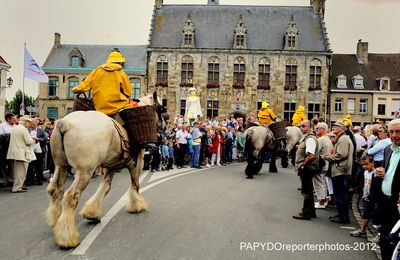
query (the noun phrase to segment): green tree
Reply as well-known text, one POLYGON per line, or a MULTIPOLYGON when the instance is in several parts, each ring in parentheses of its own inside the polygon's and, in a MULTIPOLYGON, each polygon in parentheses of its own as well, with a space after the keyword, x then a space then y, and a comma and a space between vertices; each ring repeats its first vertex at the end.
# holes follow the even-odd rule
MULTIPOLYGON (((20 108, 22 101, 22 91, 20 90, 18 90, 15 95, 10 102, 6 101, 6 106, 12 114, 19 114, 20 112, 20 108)), ((31 106, 33 106, 34 98, 29 96, 27 96, 24 92, 25 115, 26 114, 29 114, 26 109, 26 107, 31 106)))

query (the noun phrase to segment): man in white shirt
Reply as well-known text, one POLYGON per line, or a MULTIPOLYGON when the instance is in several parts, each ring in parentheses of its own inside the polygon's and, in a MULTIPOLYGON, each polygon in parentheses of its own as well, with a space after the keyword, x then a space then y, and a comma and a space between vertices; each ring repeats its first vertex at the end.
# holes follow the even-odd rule
POLYGON ((185 168, 184 163, 184 159, 186 154, 187 148, 187 140, 188 138, 187 125, 183 124, 181 128, 176 134, 176 138, 177 156, 176 161, 178 170, 179 169, 181 168, 185 168))
POLYGON ((17 122, 16 116, 11 113, 7 113, 5 116, 5 118, 6 122, 1 123, 0 126, 0 134, 10 133, 12 129, 16 126, 16 122, 17 122))
MULTIPOLYGON (((5 153, 1 154, 0 156, 3 156, 2 161, 6 161, 6 165, 1 165, 0 173, 1 171, 0 178, 0 184, 4 184, 11 183, 13 182, 13 178, 11 162, 10 160, 6 160, 6 156, 7 152, 6 150, 5 153)), ((6 122, 1 123, 0 126, 0 134, 10 134, 12 129, 14 129, 16 126, 17 119, 15 115, 11 113, 6 113, 5 118, 6 122)), ((9 138, 5 138, 9 141, 9 138)))
POLYGON ((361 157, 361 155, 365 150, 367 143, 365 137, 364 138, 361 134, 361 128, 360 126, 356 126, 353 128, 353 132, 356 144, 356 152, 357 158, 361 157))

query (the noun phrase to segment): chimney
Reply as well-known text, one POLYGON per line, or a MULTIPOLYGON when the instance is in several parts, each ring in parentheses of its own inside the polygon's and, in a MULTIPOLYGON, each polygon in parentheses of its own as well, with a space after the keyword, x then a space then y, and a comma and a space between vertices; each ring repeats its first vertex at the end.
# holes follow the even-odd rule
POLYGON ((361 64, 367 64, 368 62, 368 42, 362 42, 362 40, 360 39, 357 44, 357 54, 356 52, 358 63, 361 64))
POLYGON ((208 5, 219 5, 219 0, 208 0, 208 5))
POLYGON ((56 32, 54 36, 54 46, 57 47, 61 44, 61 34, 57 32, 56 32))
POLYGON ((155 5, 156 9, 161 9, 161 8, 163 4, 163 0, 155 0, 155 5))
POLYGON ((324 17, 325 9, 325 1, 327 0, 310 0, 310 4, 312 7, 315 14, 320 14, 321 12, 324 17))

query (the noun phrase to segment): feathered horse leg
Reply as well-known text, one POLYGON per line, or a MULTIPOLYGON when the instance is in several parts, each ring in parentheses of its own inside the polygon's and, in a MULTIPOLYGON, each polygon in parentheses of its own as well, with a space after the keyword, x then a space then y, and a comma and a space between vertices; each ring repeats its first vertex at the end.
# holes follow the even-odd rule
POLYGON ((138 213, 147 209, 147 205, 145 201, 139 192, 139 178, 143 167, 144 149, 140 149, 136 158, 136 163, 137 164, 133 165, 133 162, 129 163, 128 166, 127 166, 131 175, 131 184, 128 191, 129 196, 128 201, 126 208, 130 213, 138 213))

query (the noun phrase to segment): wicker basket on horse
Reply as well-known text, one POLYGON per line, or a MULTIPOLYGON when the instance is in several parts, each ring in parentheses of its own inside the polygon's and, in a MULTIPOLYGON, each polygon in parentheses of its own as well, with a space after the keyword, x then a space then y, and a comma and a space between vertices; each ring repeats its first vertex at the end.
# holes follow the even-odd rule
POLYGON ((124 122, 124 128, 127 130, 130 141, 134 144, 138 144, 153 143, 157 142, 157 123, 155 107, 153 106, 142 106, 123 110, 119 113, 124 122))
POLYGON ((268 126, 268 127, 274 135, 275 139, 276 140, 285 139, 286 137, 286 135, 285 122, 281 121, 282 122, 276 122, 269 125, 268 126))
POLYGON ((88 99, 85 93, 80 93, 74 99, 73 107, 73 111, 84 111, 95 110, 95 107, 93 101, 90 99, 88 99), (81 97, 82 94, 83 94, 84 97, 81 97))

